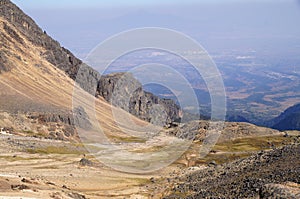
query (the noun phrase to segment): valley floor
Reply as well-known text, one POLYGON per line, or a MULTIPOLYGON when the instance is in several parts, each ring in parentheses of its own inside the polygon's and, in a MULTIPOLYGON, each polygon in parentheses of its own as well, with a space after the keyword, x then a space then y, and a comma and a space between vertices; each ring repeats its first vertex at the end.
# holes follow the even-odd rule
POLYGON ((26 137, 1 135, 0 140, 0 198, 76 198, 125 198, 148 198, 149 194, 145 185, 150 183, 150 178, 158 178, 162 176, 168 176, 168 170, 175 171, 179 169, 174 165, 155 173, 144 175, 122 173, 111 169, 98 162, 91 157, 85 156, 86 150, 79 144, 67 142, 26 137))
MULTIPOLYGON (((198 176, 206 175, 209 170, 220 173, 223 168, 223 163, 230 162, 254 154, 268 143, 274 147, 280 147, 287 144, 295 144, 299 138, 299 132, 295 133, 286 138, 282 135, 274 135, 270 137, 237 139, 234 141, 225 141, 216 145, 211 153, 205 159, 198 159, 190 165, 187 161, 192 154, 196 153, 199 148, 200 144, 196 141, 187 152, 176 162, 161 170, 147 174, 132 174, 119 172, 105 166, 90 155, 84 155, 88 153, 81 144, 63 141, 51 140, 13 135, 0 135, 0 198, 54 198, 58 199, 63 198, 77 199, 92 198, 130 198, 135 199, 168 197, 167 195, 174 194, 178 196, 178 191, 185 196, 197 194, 197 189, 192 190, 189 188, 181 189, 180 187, 188 187, 192 183, 187 176, 195 176, 193 179, 198 182, 195 178, 198 176), (257 144, 251 144, 251 139, 257 144)), ((299 150, 297 154, 297 158, 299 155, 299 150)), ((300 172, 299 169, 294 172, 300 172)), ((217 180, 213 178, 209 180, 217 180)), ((270 148, 264 150, 270 150, 270 148)))

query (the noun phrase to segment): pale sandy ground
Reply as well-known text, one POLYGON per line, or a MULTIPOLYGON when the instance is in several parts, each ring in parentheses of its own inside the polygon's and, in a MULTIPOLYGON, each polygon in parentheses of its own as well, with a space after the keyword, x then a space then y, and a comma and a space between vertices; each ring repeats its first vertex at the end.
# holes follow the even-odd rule
POLYGON ((153 177, 156 179, 165 179, 165 177, 170 176, 170 172, 178 171, 178 165, 173 165, 155 172, 147 174, 132 174, 116 171, 88 157, 95 162, 95 166, 81 166, 79 162, 83 156, 80 153, 76 154, 48 154, 30 153, 21 151, 31 146, 33 142, 37 146, 62 146, 67 147, 69 145, 73 147, 72 143, 63 142, 57 141, 43 140, 32 138, 25 138, 14 136, 0 135, 0 198, 76 198, 76 196, 70 197, 72 193, 82 194, 88 198, 148 198, 152 195, 158 197, 158 195, 153 193, 149 193, 148 185, 154 184, 149 180, 153 177), (29 189, 19 190, 12 190, 11 185, 26 185, 29 189), (25 177, 26 181, 22 182, 25 177), (14 144, 11 144, 12 139, 14 144))

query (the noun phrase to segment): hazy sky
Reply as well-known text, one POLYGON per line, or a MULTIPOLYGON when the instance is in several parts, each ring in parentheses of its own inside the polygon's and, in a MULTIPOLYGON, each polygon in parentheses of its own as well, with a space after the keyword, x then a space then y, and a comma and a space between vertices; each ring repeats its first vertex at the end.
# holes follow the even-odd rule
POLYGON ((275 51, 279 53, 300 52, 300 0, 184 0, 154 0, 150 1, 132 0, 61 0, 57 1, 51 0, 12 0, 28 14, 50 35, 81 58, 102 41, 111 36, 118 33, 129 29, 153 26, 173 29, 182 32, 195 39, 207 49, 211 51, 242 51, 251 49, 265 51, 275 51))
MULTIPOLYGON (((275 1, 273 0, 184 0, 186 1, 178 0, 153 0, 149 1, 143 0, 87 0, 61 0, 57 1, 51 0, 31 0, 27 1, 21 0, 14 0, 14 2, 23 7, 30 8, 47 8, 70 7, 81 7, 79 8, 88 7, 92 7, 99 6, 103 7, 128 6, 138 6, 161 5, 173 5, 178 4, 176 5, 199 4, 213 4, 228 3, 247 2, 245 1, 252 2, 270 2, 275 1)), ((275 0, 276 1, 288 1, 286 0, 275 0)))
MULTIPOLYGON (((49 0, 42 0, 44 1, 38 0, 33 0, 27 1, 19 0, 15 0, 15 2, 26 7, 57 7, 82 7, 105 6, 114 6, 135 5, 141 5, 160 4, 179 3, 183 1, 179 0, 163 0, 165 1, 157 0, 148 1, 134 0, 125 0, 127 1, 121 0, 100 0, 102 1, 96 0, 66 0, 61 0, 57 1, 49 0)), ((194 0, 189 0, 185 2, 197 2, 194 0)))

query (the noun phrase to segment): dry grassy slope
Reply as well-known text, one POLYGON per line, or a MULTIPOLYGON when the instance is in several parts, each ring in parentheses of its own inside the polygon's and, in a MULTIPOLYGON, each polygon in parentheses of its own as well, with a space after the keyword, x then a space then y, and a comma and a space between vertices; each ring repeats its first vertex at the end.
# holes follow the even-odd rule
MULTIPOLYGON (((41 56, 45 50, 45 49, 35 46, 30 42, 17 29, 2 18, 0 18, 0 33, 1 51, 5 52, 6 62, 0 64, 4 64, 8 66, 13 66, 10 72, 3 72, 0 75, 0 108, 7 112, 57 112, 70 111, 72 108, 72 98, 74 83, 64 72, 58 69, 41 56), (5 26, 12 30, 15 34, 12 37, 11 32, 6 31, 5 26)), ((112 116, 112 108, 108 103, 101 99, 95 99, 96 109, 96 114, 100 122, 103 129, 108 132, 118 133, 120 130, 116 125, 112 116)), ((82 96, 78 96, 77 100, 83 103, 88 103, 93 97, 82 91, 82 96)), ((146 123, 128 114, 127 115, 128 117, 132 117, 134 121, 143 125, 147 124, 146 123)), ((87 104, 87 110, 88 113, 93 110, 92 104, 87 104)))

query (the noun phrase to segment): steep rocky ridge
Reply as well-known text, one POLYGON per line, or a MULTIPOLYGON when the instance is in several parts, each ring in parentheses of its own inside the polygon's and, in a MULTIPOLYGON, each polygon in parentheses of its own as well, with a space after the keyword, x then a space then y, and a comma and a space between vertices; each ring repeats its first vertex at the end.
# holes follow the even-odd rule
MULTIPOLYGON (((109 75, 101 77, 99 73, 74 56, 70 51, 61 46, 58 42, 54 40, 44 31, 28 16, 20 9, 9 0, 0 0, 0 16, 6 21, 2 24, 5 35, 1 33, 1 42, 5 45, 11 45, 12 39, 13 39, 15 43, 14 48, 20 50, 19 45, 25 45, 24 38, 34 46, 35 48, 40 50, 40 56, 49 62, 49 63, 65 72, 71 79, 76 80, 84 90, 94 95, 96 93, 108 101, 110 101, 110 97, 109 93, 112 93, 115 85, 119 78, 120 74, 113 75, 109 75), (79 67, 82 72, 78 73, 79 67)), ((151 121, 150 110, 150 105, 159 104, 163 106, 167 115, 166 123, 173 121, 179 117, 179 107, 171 100, 160 99, 152 94, 146 92, 140 87, 132 94, 130 103, 127 105, 121 103, 113 104, 122 108, 126 107, 130 107, 127 111, 140 118, 147 121, 151 121)), ((11 69, 15 67, 13 62, 11 62, 11 51, 5 48, 0 50, 0 72, 10 71, 11 69)), ((135 82, 141 84, 131 77, 133 79, 128 82, 135 82)), ((15 58, 22 59, 18 54, 15 58)), ((40 63, 36 63, 35 66, 39 67, 40 63)), ((124 86, 132 86, 128 84, 124 86)))
MULTIPOLYGON (((8 1, 1 1, 0 16, 0 36, 1 60, 0 64, 1 68, 0 79, 0 128, 13 129, 15 133, 27 133, 31 135, 43 134, 45 138, 51 134, 53 138, 64 139, 76 139, 76 132, 74 132, 73 124, 78 124, 78 126, 84 129, 90 130, 90 124, 87 122, 86 113, 92 114, 94 111, 105 132, 112 133, 116 135, 122 133, 116 124, 111 111, 116 109, 101 98, 95 99, 95 108, 90 104, 81 111, 79 106, 77 115, 72 109, 74 82, 65 71, 58 69, 56 65, 52 64, 44 55, 52 51, 43 45, 39 46, 28 38, 27 33, 23 33, 24 28, 19 27, 21 22, 16 24, 8 20, 15 20, 16 16, 12 15, 11 19, 6 18, 9 8, 14 13, 19 11, 18 16, 22 16, 22 12, 18 8, 8 1), (71 119, 73 115, 78 116, 71 119), (34 117, 41 118, 36 120, 34 117)), ((75 96, 76 100, 86 104, 88 100, 94 100, 94 97, 86 92, 82 91, 82 95, 75 96)), ((124 114, 140 124, 144 124, 144 122, 131 115, 124 113, 124 114)), ((49 40, 49 42, 55 45, 55 41, 49 40)), ((30 18, 23 17, 30 22, 30 18)), ((116 111, 122 111, 117 108, 116 111)), ((62 47, 60 51, 64 51, 62 47)))
MULTIPOLYGON (((9 0, 0 0, 0 9, 1 17, 11 24, 26 37, 27 40, 37 47, 42 47, 46 50, 40 55, 52 64, 57 67, 64 71, 73 79, 75 79, 79 67, 82 62, 78 59, 70 52, 66 49, 60 46, 60 44, 47 35, 35 22, 20 9, 9 0)), ((8 26, 4 26, 6 31, 14 38, 16 38, 22 45, 22 40, 15 31, 8 26)))

